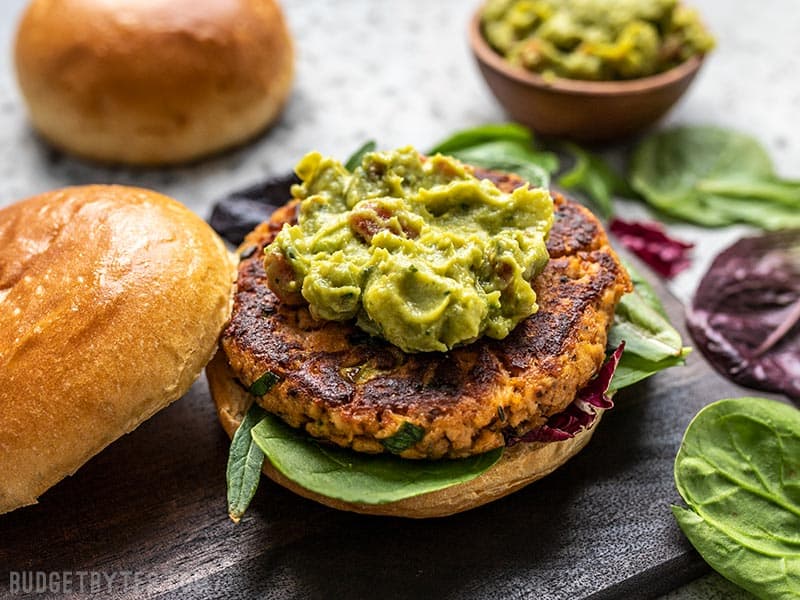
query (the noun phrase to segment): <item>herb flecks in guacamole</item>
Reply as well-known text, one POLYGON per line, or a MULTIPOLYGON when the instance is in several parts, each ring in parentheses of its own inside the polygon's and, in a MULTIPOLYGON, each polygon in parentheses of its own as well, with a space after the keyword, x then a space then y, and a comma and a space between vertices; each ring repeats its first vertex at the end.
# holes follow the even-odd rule
POLYGON ((425 160, 410 146, 395 151, 367 153, 352 173, 335 160, 310 152, 295 168, 303 183, 293 188, 293 196, 301 200, 297 225, 285 226, 266 250, 265 265, 270 288, 286 303, 308 302, 313 318, 338 321, 354 319, 360 328, 407 351, 443 351, 485 335, 499 339, 507 336, 517 323, 537 310, 536 295, 529 282, 542 270, 549 258, 544 241, 553 221, 553 204, 547 190, 522 187, 509 194, 499 191, 491 181, 477 179, 468 168, 452 158, 436 155, 425 160))
POLYGON ((483 32, 489 44, 512 63, 544 76, 589 80, 619 80, 639 78, 665 71, 695 55, 701 55, 713 49, 714 41, 701 22, 697 12, 673 0, 489 0, 482 13, 483 32))

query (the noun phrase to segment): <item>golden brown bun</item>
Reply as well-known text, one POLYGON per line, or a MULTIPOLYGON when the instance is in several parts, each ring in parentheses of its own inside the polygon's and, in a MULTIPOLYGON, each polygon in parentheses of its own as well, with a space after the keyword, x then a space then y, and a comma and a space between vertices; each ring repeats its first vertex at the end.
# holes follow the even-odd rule
POLYGON ((113 441, 186 392, 215 350, 219 333, 228 317, 235 269, 224 244, 205 222, 178 202, 148 190, 118 186, 88 186, 63 189, 37 196, 0 210, 0 474, 0 514, 35 502, 38 496, 113 441))
MULTIPOLYGON (((500 461, 489 470, 473 480, 441 490, 385 504, 372 504, 350 503, 320 495, 304 488, 288 479, 274 468, 268 460, 264 461, 263 471, 270 479, 299 495, 337 509, 366 514, 415 518, 443 517, 477 507, 507 495, 549 474, 579 452, 589 442, 599 418, 592 427, 565 441, 546 443, 521 443, 506 449, 500 461)), ((223 351, 219 350, 205 370, 220 422, 231 438, 254 398, 238 384, 223 351)))
POLYGON ((293 44, 278 4, 272 0, 33 0, 22 18, 17 34, 15 53, 17 76, 35 128, 55 146, 89 159, 140 165, 154 165, 184 162, 242 143, 261 131, 277 117, 289 93, 293 72, 293 44))

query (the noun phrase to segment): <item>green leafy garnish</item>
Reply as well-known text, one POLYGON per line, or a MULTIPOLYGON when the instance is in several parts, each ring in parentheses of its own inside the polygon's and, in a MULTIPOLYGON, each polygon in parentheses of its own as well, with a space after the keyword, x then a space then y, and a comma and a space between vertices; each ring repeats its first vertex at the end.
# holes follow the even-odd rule
POLYGON ((267 371, 255 381, 251 385, 248 390, 250 394, 257 396, 263 396, 279 381, 279 377, 271 372, 267 371))
POLYGON ((680 334, 671 324, 663 312, 663 307, 648 284, 630 265, 626 265, 634 283, 634 291, 623 296, 616 308, 613 326, 609 332, 608 347, 616 348, 624 339, 626 353, 634 354, 651 361, 658 361, 680 355, 683 347, 680 334))
POLYGON ((616 347, 624 340, 626 344, 626 351, 651 361, 657 361, 680 355, 683 347, 681 336, 673 326, 661 315, 644 301, 635 290, 622 298, 616 308, 613 326, 609 333, 609 347, 616 347))
POLYGON ((344 165, 347 170, 351 172, 361 165, 362 160, 365 154, 375 151, 376 147, 376 141, 370 140, 365 143, 354 153, 348 158, 344 165))
POLYGON ((549 187, 550 175, 558 169, 558 158, 554 153, 535 150, 533 134, 522 126, 511 124, 493 124, 460 131, 442 141, 431 149, 429 154, 440 153, 450 155, 466 163, 483 168, 515 173, 535 187, 549 187))
POLYGON ((645 139, 636 150, 632 160, 630 176, 632 186, 652 206, 662 212, 675 218, 706 226, 723 226, 735 223, 747 223, 766 229, 800 227, 800 182, 781 179, 775 175, 772 163, 765 149, 754 138, 737 132, 710 126, 686 126, 663 131, 645 139))
POLYGON ((395 434, 382 440, 381 443, 386 449, 395 454, 398 454, 411 447, 415 444, 423 439, 425 432, 424 428, 406 421, 401 426, 395 434))
POLYGON ((625 263, 634 285, 634 291, 623 296, 615 311, 614 321, 609 331, 607 348, 611 349, 616 348, 622 340, 626 342, 625 350, 610 385, 610 391, 618 390, 631 385, 667 368, 683 364, 691 349, 683 346, 681 335, 669 321, 662 303, 653 289, 641 275, 630 264, 625 263))
POLYGON ((665 369, 685 364, 685 360, 691 351, 691 347, 683 347, 679 355, 663 359, 659 361, 653 361, 626 351, 621 358, 608 389, 610 393, 630 386, 651 376, 665 369))
POLYGON ((494 141, 505 140, 525 145, 530 145, 533 139, 531 131, 523 126, 511 123, 503 124, 489 124, 461 130, 442 140, 430 150, 430 154, 441 153, 449 156, 454 152, 485 143, 494 141))
POLYGON ((666 319, 668 319, 667 313, 658 295, 651 285, 633 265, 629 261, 622 259, 622 262, 628 272, 634 287, 636 294, 650 306, 666 319))
POLYGON ((391 502, 435 491, 474 479, 495 464, 502 456, 502 448, 465 459, 428 461, 424 460, 407 460, 391 455, 373 455, 360 453, 333 446, 322 445, 303 432, 290 427, 274 416, 268 414, 251 432, 252 437, 276 469, 289 479, 306 489, 325 496, 349 502, 376 504, 391 502))
POLYGON ((608 219, 614 214, 613 201, 614 194, 626 196, 632 196, 633 192, 625 179, 621 176, 601 157, 582 148, 574 143, 566 142, 563 147, 574 157, 574 166, 559 177, 558 184, 565 188, 582 192, 591 200, 604 218, 608 219))
POLYGON ((235 433, 231 443, 227 467, 227 492, 228 512, 231 519, 237 524, 240 520, 250 503, 259 484, 264 455, 260 448, 252 442, 251 429, 268 414, 257 404, 253 403, 235 433))
POLYGON ((759 597, 772 599, 800 597, 800 411, 782 403, 761 398, 747 397, 718 401, 702 409, 690 423, 676 458, 674 474, 677 489, 689 508, 673 506, 672 510, 680 527, 691 543, 712 567, 725 577, 759 597))

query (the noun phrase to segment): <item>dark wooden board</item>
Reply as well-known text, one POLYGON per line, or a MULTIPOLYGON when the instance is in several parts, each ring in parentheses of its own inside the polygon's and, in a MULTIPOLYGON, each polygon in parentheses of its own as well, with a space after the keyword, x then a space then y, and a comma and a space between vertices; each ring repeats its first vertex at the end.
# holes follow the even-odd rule
MULTIPOLYGON (((186 396, 101 453, 75 474, 46 493, 37 505, 0 516, 0 596, 10 593, 14 576, 21 587, 23 572, 44 572, 55 590, 124 598, 187 597, 254 598, 574 598, 653 598, 704 573, 708 569, 681 534, 668 507, 680 500, 672 480, 673 461, 687 423, 703 405, 723 397, 754 394, 721 378, 694 352, 685 367, 664 372, 620 394, 586 450, 554 474, 501 501, 453 517, 423 521, 361 516, 335 511, 296 496, 264 479, 246 518, 236 526, 227 519, 225 508, 225 471, 228 441, 217 422, 204 379, 197 382, 186 396)), ((683 324, 681 303, 662 294, 674 322, 683 324)))

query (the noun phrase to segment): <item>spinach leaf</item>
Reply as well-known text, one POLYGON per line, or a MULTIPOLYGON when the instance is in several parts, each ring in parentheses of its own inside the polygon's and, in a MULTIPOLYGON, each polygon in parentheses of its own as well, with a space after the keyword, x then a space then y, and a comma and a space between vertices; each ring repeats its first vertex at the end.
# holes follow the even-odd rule
POLYGON ((328 497, 350 502, 377 504, 390 502, 438 490, 473 479, 494 465, 502 455, 503 448, 465 459, 432 461, 406 460, 390 455, 372 455, 359 453, 333 446, 322 445, 308 436, 305 432, 293 429, 274 416, 268 415, 251 432, 252 437, 278 471, 304 488, 328 497))
POLYGON ((722 575, 761 598, 796 598, 800 596, 800 411, 788 405, 761 398, 736 398, 717 401, 701 410, 689 425, 676 458, 674 475, 677 489, 689 508, 673 506, 672 510, 683 532, 708 563, 722 575))
POLYGON ((687 356, 691 351, 691 347, 682 347, 680 354, 657 361, 649 360, 627 351, 625 351, 618 365, 608 391, 613 392, 628 387, 661 371, 673 367, 683 365, 687 356))
POLYGON ((558 169, 558 158, 554 153, 535 150, 533 143, 533 137, 530 131, 520 125, 503 124, 501 125, 487 125, 458 132, 432 148, 430 154, 438 152, 450 155, 466 163, 483 168, 500 170, 515 173, 535 187, 548 187, 550 182, 550 174, 558 169))
POLYGON ((377 146, 375 141, 371 140, 365 143, 354 153, 348 158, 344 165, 347 170, 351 172, 361 165, 362 160, 365 154, 375 151, 377 146))
POLYGON ((264 455, 260 448, 252 442, 251 433, 252 428, 268 414, 261 407, 253 403, 235 433, 231 443, 227 467, 227 499, 229 516, 236 524, 241 519, 253 497, 259 484, 264 455))
POLYGON ((771 176, 773 172, 772 162, 763 147, 754 139, 743 134, 711 126, 684 126, 662 131, 649 137, 635 150, 631 171, 633 187, 643 193, 658 198, 678 198, 693 192, 698 181, 732 175, 739 176, 771 176))
POLYGON ((680 356, 683 346, 680 335, 670 322, 644 301, 635 290, 622 298, 616 308, 614 321, 608 337, 608 347, 616 347, 624 340, 626 344, 626 352, 635 354, 650 361, 657 362, 670 357, 680 356))
POLYGON ((698 182, 698 189, 706 193, 744 199, 756 197, 796 207, 800 199, 800 182, 783 180, 776 178, 743 178, 739 176, 731 176, 723 178, 709 178, 698 182))
POLYGON ((630 175, 631 185, 652 206, 670 216, 706 226, 723 226, 739 222, 752 224, 767 229, 800 226, 800 196, 798 182, 785 181, 775 176, 770 158, 762 146, 753 138, 743 134, 713 126, 686 126, 663 131, 644 140, 633 154, 630 175))
POLYGON ((625 179, 618 174, 602 157, 587 151, 574 143, 566 142, 563 147, 574 157, 574 166, 559 177, 558 184, 563 187, 583 192, 596 206, 604 218, 608 219, 614 214, 613 203, 613 195, 618 194, 626 196, 635 195, 625 179))
POLYGON ((483 143, 451 152, 451 156, 471 165, 515 173, 527 181, 533 186, 544 187, 549 185, 550 173, 556 170, 558 166, 558 160, 554 154, 547 152, 539 152, 525 145, 507 140, 498 140, 483 143))
POLYGON ((671 324, 662 303, 651 286, 633 266, 624 262, 634 285, 634 291, 625 295, 617 306, 614 319, 608 335, 607 349, 611 350, 624 340, 626 344, 625 349, 609 389, 614 391, 627 387, 664 369, 683 364, 686 356, 691 352, 691 348, 684 347, 680 334, 671 324))
POLYGON ((631 263, 626 260, 622 259, 622 262, 628 272, 634 286, 634 290, 649 306, 655 310, 666 319, 669 319, 666 311, 658 295, 647 280, 631 263))
POLYGON ((634 284, 634 290, 623 296, 616 308, 614 321, 609 332, 608 347, 615 349, 624 339, 626 354, 634 354, 655 363, 671 357, 681 356, 683 347, 682 340, 678 331, 671 325, 660 301, 652 288, 632 266, 625 263, 634 284))
POLYGON ((720 225, 727 225, 739 222, 746 223, 768 230, 800 227, 800 202, 794 207, 783 206, 778 203, 770 202, 757 198, 737 198, 732 196, 706 195, 703 210, 707 210, 710 215, 699 218, 698 222, 702 220, 710 222, 712 226, 720 225))
POLYGON ((459 131, 441 141, 430 150, 430 154, 440 153, 447 154, 484 143, 492 141, 508 140, 530 148, 533 144, 533 136, 530 130, 518 124, 508 123, 504 124, 489 124, 459 131))

